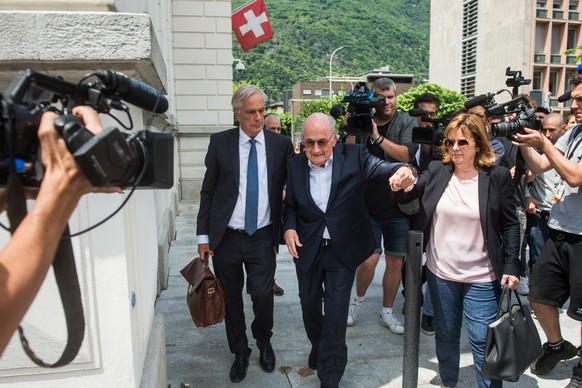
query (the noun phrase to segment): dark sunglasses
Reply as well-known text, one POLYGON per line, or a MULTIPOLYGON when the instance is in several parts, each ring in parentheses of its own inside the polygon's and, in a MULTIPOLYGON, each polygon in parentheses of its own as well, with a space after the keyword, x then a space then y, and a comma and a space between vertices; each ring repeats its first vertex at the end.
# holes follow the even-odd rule
POLYGON ((302 142, 305 147, 307 148, 311 148, 315 146, 315 144, 317 144, 319 148, 323 148, 328 145, 328 144, 332 139, 334 135, 334 134, 331 135, 329 139, 325 140, 326 139, 318 140, 313 140, 309 139, 302 142))
POLYGON ((445 147, 450 148, 454 147, 455 144, 457 144, 459 148, 463 148, 468 146, 470 142, 473 142, 471 140, 465 139, 459 139, 456 141, 448 138, 444 140, 444 143, 445 147))

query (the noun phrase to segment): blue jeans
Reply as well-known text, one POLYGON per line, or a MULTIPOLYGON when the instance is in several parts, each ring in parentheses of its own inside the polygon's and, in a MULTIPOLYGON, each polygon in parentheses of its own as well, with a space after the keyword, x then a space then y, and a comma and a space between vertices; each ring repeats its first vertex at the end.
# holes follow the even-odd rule
POLYGON ((462 283, 444 280, 427 270, 427 279, 432 298, 434 311, 435 341, 439 372, 442 384, 447 387, 455 387, 458 381, 459 373, 461 327, 464 314, 468 337, 472 351, 477 383, 478 388, 493 387, 502 387, 502 381, 489 379, 482 375, 481 370, 484 359, 488 324, 495 320, 501 291, 497 281, 486 283, 462 283))
POLYGON ((550 235, 550 228, 545 220, 536 215, 527 213, 527 223, 526 236, 529 249, 529 263, 530 275, 533 270, 533 268, 544 246, 550 235))

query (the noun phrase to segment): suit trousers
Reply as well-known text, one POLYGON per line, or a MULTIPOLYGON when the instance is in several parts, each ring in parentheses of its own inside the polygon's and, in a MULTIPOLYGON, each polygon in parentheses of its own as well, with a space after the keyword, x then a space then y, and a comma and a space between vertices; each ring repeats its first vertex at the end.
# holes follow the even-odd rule
POLYGON ((342 264, 333 253, 333 247, 322 247, 309 271, 304 272, 296 268, 304 324, 307 336, 311 343, 313 352, 317 352, 317 371, 322 387, 338 387, 347 363, 347 347, 345 339, 350 296, 356 270, 349 269, 342 264), (322 296, 324 312, 322 314, 322 296))
POLYGON ((258 230, 251 236, 243 232, 227 229, 219 246, 214 249, 213 263, 216 275, 220 280, 224 291, 226 307, 225 323, 228 343, 231 352, 235 354, 246 354, 250 353, 247 336, 242 292, 245 281, 244 274, 246 270, 246 289, 251 298, 253 306, 254 319, 251 325, 252 334, 255 339, 262 342, 270 340, 272 335, 274 298, 272 289, 276 263, 272 225, 258 230))

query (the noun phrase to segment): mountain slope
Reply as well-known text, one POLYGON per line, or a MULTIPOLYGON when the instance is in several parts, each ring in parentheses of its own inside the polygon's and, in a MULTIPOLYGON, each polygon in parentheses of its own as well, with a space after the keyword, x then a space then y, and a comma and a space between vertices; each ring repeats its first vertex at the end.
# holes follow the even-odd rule
MULTIPOLYGON (((332 52, 340 46, 350 46, 336 53, 333 59, 333 75, 352 76, 388 65, 393 73, 411 73, 427 79, 428 71, 430 0, 378 0, 371 2, 356 0, 265 0, 273 32, 273 39, 262 43, 244 54, 233 33, 233 57, 242 59, 246 66, 245 73, 233 75, 235 82, 243 80, 260 85, 268 95, 270 102, 281 100, 283 91, 299 81, 312 80, 329 76, 329 59, 332 52)), ((243 0, 232 0, 232 10, 237 9, 249 1, 243 0)))

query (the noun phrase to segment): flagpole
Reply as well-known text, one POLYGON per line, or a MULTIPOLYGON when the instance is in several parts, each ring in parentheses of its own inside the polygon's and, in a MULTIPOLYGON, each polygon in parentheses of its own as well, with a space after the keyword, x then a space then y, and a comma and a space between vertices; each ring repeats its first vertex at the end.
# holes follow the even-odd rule
POLYGON ((242 9, 243 8, 256 1, 257 0, 250 0, 250 1, 236 9, 236 10, 232 12, 232 14, 236 13, 242 9))

